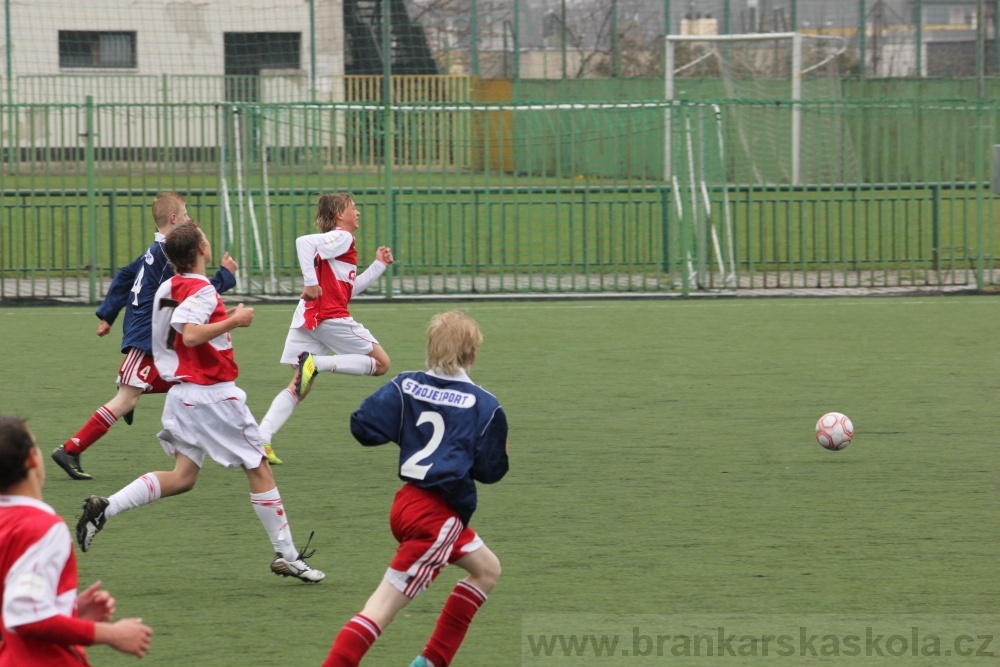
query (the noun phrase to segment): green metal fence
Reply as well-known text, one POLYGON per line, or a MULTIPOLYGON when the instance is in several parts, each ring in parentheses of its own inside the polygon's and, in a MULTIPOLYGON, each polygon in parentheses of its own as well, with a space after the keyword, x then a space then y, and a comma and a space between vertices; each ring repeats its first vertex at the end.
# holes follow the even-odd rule
POLYGON ((1000 142, 997 105, 985 100, 890 100, 720 101, 689 102, 460 104, 382 105, 378 103, 312 104, 30 104, 0 106, 0 287, 4 298, 101 299, 113 272, 142 252, 153 237, 148 205, 161 189, 181 191, 219 249, 229 250, 242 264, 240 291, 250 295, 296 296, 300 288, 293 238, 310 230, 318 192, 353 190, 362 213, 359 246, 363 264, 379 244, 392 245, 398 261, 375 289, 383 295, 447 294, 654 293, 741 289, 922 286, 983 288, 994 284, 1000 212, 990 189, 990 147, 1000 142), (792 140, 793 115, 800 114, 800 141, 792 140), (789 177, 792 163, 800 165, 801 185, 789 177))

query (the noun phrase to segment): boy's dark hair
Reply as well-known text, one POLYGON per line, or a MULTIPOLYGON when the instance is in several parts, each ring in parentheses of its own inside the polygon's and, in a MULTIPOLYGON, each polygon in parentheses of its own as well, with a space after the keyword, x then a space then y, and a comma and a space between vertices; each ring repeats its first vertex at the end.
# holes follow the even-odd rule
POLYGON ((204 240, 202 232, 196 223, 190 222, 175 225, 166 237, 164 249, 166 255, 178 274, 190 272, 197 264, 198 251, 204 240))
POLYGON ((27 477, 28 473, 27 461, 31 451, 35 445, 34 440, 23 418, 12 416, 0 416, 0 494, 27 477))

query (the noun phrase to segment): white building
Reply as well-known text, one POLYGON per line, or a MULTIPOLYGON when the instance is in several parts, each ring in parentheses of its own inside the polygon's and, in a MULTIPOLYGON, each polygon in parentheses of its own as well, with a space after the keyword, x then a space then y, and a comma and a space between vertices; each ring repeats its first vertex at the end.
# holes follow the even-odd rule
POLYGON ((317 97, 331 102, 342 98, 342 90, 333 84, 345 73, 342 0, 201 0, 195 1, 107 0, 10 0, 10 28, 0 13, 0 37, 10 33, 11 39, 0 52, 4 93, 12 92, 16 102, 80 103, 86 95, 93 95, 96 102, 134 102, 305 101, 317 97), (223 75, 248 77, 243 81, 224 82, 223 75))

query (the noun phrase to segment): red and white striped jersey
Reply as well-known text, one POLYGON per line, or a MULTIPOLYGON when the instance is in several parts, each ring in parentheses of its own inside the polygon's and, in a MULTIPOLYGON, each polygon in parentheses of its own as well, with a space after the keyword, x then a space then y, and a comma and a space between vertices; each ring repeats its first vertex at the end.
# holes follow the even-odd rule
POLYGON ((198 274, 183 274, 174 276, 159 287, 154 298, 152 329, 154 362, 161 377, 169 382, 188 382, 204 386, 233 381, 238 377, 238 368, 235 362, 230 333, 226 332, 207 342, 190 348, 184 345, 182 333, 185 323, 204 324, 225 320, 228 316, 221 297, 206 277, 198 274))
POLYGON ((349 317, 348 304, 352 297, 357 273, 357 255, 354 236, 349 232, 338 228, 326 233, 305 235, 296 239, 296 247, 305 286, 319 285, 323 291, 320 298, 310 302, 300 301, 293 317, 291 328, 315 329, 323 320, 349 317))
POLYGON ((18 628, 57 616, 75 617, 78 578, 72 539, 65 523, 47 503, 24 496, 0 495, 0 596, 2 603, 0 610, 2 641, 0 645, 0 667, 82 666, 88 664, 83 647, 29 639, 18 636, 18 628))

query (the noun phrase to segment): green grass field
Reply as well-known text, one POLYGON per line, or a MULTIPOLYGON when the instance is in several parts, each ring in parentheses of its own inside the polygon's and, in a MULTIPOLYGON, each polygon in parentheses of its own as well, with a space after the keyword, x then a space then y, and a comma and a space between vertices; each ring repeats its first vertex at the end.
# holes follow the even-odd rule
MULTIPOLYGON (((499 584, 473 624, 455 666, 499 667, 527 664, 660 665, 665 658, 537 658, 523 652, 522 622, 541 615, 619 618, 630 615, 699 619, 745 615, 802 619, 825 615, 988 615, 998 608, 996 406, 999 314, 995 298, 986 297, 577 301, 465 304, 484 329, 485 341, 472 377, 499 396, 510 418, 511 471, 500 484, 482 489, 474 525, 505 567, 499 584), (855 441, 843 452, 826 452, 812 439, 815 420, 831 409, 849 414, 858 429, 855 441)), ((243 474, 208 463, 195 491, 114 517, 79 561, 82 585, 100 577, 118 599, 119 616, 141 615, 157 632, 143 666, 319 666, 336 632, 375 588, 395 548, 386 517, 396 487, 394 446, 368 450, 354 443, 347 428, 350 411, 386 379, 324 375, 273 444, 286 463, 275 471, 297 543, 315 530, 313 563, 329 576, 316 587, 270 575, 271 547, 248 502, 243 474)), ((4 347, 0 412, 27 416, 46 453, 69 437, 114 390, 119 333, 98 340, 91 308, 0 308, 4 347)), ((73 526, 83 497, 110 494, 143 473, 172 466, 155 439, 163 397, 144 397, 131 427, 120 423, 82 458, 94 482, 71 481, 52 464, 45 497, 73 526)), ((277 363, 292 307, 258 306, 254 326, 234 333, 241 385, 258 420, 291 374, 277 363)), ((358 304, 353 315, 378 335, 398 371, 422 367, 425 322, 448 304, 358 304)), ((383 633, 365 665, 406 665, 420 650, 459 571, 450 568, 383 633)), ((132 665, 135 660, 99 646, 90 652, 94 665, 132 665)), ((814 664, 820 658, 726 658, 740 664, 814 664)))

